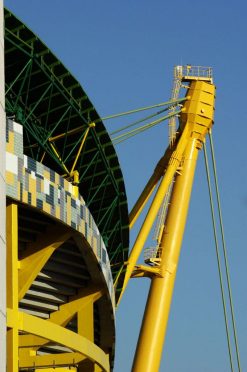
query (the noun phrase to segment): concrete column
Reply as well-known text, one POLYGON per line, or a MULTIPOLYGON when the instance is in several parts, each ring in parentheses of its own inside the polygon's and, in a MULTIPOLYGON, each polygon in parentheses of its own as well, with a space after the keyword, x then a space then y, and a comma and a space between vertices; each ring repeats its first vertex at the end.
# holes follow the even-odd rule
POLYGON ((4 88, 5 84, 4 73, 4 23, 3 4, 3 0, 0 0, 0 214, 1 212, 0 219, 0 371, 6 371, 6 203, 5 180, 5 142, 6 138, 5 133, 6 128, 5 107, 5 92, 4 88))

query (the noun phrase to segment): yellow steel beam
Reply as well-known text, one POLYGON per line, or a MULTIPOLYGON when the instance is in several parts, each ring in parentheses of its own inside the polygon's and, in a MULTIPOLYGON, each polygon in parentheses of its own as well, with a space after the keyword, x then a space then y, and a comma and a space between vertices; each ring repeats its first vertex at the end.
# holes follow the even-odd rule
POLYGON ((164 174, 169 162, 171 154, 174 149, 174 145, 173 148, 169 147, 168 147, 165 153, 156 166, 152 175, 146 185, 137 201, 131 211, 129 215, 129 225, 131 229, 141 213, 147 202, 151 196, 160 179, 164 174))
MULTIPOLYGON (((94 310, 93 303, 91 302, 87 304, 87 306, 82 310, 78 311, 78 317, 77 321, 78 333, 79 334, 85 337, 89 340, 93 342, 94 342, 94 310)), ((83 371, 93 372, 94 370, 94 364, 93 362, 89 360, 85 360, 84 362, 79 364, 78 368, 78 372, 83 371)))
POLYGON ((37 348, 37 349, 43 345, 49 342, 49 340, 43 338, 38 336, 27 334, 29 335, 19 335, 19 348, 30 348, 34 349, 37 348))
MULTIPOLYGON (((45 355, 39 356, 41 355, 31 356, 25 356, 25 358, 20 358, 19 368, 29 368, 34 366, 37 367, 63 366, 73 366, 77 364, 85 359, 85 356, 80 353, 74 352, 67 352, 69 353, 51 354, 45 355)), ((42 369, 42 372, 46 371, 46 369, 42 369)), ((68 372, 68 368, 66 371, 68 372)))
MULTIPOLYGON (((101 367, 103 371, 108 372, 110 367, 109 366, 109 359, 108 355, 104 353, 101 349, 92 342, 91 342, 84 337, 53 323, 31 315, 22 312, 18 312, 18 320, 19 330, 25 332, 29 333, 48 339, 52 342, 65 346, 74 351, 80 353, 89 359, 93 361, 101 367)), ((7 320, 8 326, 12 327, 16 321, 14 318, 13 309, 7 309, 7 320)))
POLYGON ((135 278, 146 277, 151 278, 154 276, 161 276, 160 268, 157 266, 158 267, 154 267, 143 265, 136 265, 133 272, 132 273, 131 278, 135 278))
POLYGON ((67 174, 69 175, 70 173, 68 169, 62 160, 62 159, 58 151, 55 146, 51 141, 50 144, 50 145, 54 153, 61 162, 62 165, 67 174))
POLYGON ((187 215, 198 153, 201 148, 203 142, 213 123, 215 87, 209 83, 197 81, 193 81, 188 92, 191 96, 191 101, 186 101, 180 125, 190 129, 190 138, 187 144, 182 164, 182 172, 177 174, 171 197, 171 202, 165 223, 166 228, 163 231, 160 245, 161 253, 160 269, 162 277, 153 276, 152 280, 138 343, 132 369, 132 372, 158 372, 166 330, 179 258, 182 241, 187 215))
POLYGON ((43 152, 40 162, 41 163, 42 163, 45 157, 46 153, 47 152, 43 152))
POLYGON ((52 227, 46 231, 46 233, 39 237, 35 243, 30 244, 28 248, 24 252, 24 257, 20 260, 19 281, 19 293, 18 295, 19 301, 23 298, 25 294, 30 287, 33 281, 46 263, 54 251, 60 246, 71 236, 71 232, 67 228, 63 227, 52 227))
MULTIPOLYGON (((76 128, 70 130, 64 133, 62 133, 58 135, 51 137, 48 139, 50 142, 54 142, 60 139, 77 133, 83 131, 84 127, 85 128, 84 124, 83 126, 80 126, 76 128)), ((96 124, 94 123, 89 123, 92 124, 96 124)))
MULTIPOLYGON (((11 308, 17 318, 18 312, 18 207, 16 203, 12 203, 7 205, 6 212, 7 232, 6 230, 7 246, 7 307, 11 308)), ((13 323, 13 327, 9 327, 7 331, 7 372, 18 372, 18 323, 13 323)))
POLYGON ((120 296, 118 302, 119 303, 128 283, 135 265, 137 261, 145 243, 149 233, 157 215, 166 193, 169 186, 172 181, 175 174, 177 170, 180 165, 182 159, 183 153, 187 144, 189 132, 186 126, 176 146, 176 150, 172 152, 168 165, 166 172, 157 190, 151 205, 141 228, 135 242, 129 257, 122 291, 120 296))
MULTIPOLYGON (((92 304, 103 296, 103 291, 94 286, 91 286, 80 290, 76 296, 71 297, 69 302, 60 306, 58 310, 50 314, 50 318, 45 321, 50 322, 65 327, 72 318, 79 312, 83 313, 83 309, 89 305, 92 304)), ((19 335, 19 344, 20 348, 27 348, 32 347, 33 350, 36 350, 50 341, 39 336, 31 335, 19 335)))
POLYGON ((78 334, 79 334, 85 337, 90 341, 94 341, 94 315, 93 302, 89 302, 84 308, 79 310, 78 313, 78 321, 77 319, 78 334))
POLYGON ((203 142, 210 129, 212 128, 214 115, 215 90, 215 86, 211 84, 201 81, 192 81, 189 89, 187 94, 190 96, 190 100, 186 100, 180 116, 181 126, 182 128, 189 127, 189 129, 199 141, 203 142))
POLYGON ((96 286, 91 286, 86 288, 81 289, 77 295, 72 297, 69 302, 60 306, 59 310, 50 314, 50 321, 54 323, 62 325, 66 325, 70 321, 74 315, 86 307, 90 304, 92 304, 100 298, 101 298, 105 291, 99 290, 96 286))
POLYGON ((96 364, 94 366, 94 372, 102 372, 102 370, 100 366, 96 364))
POLYGON ((70 173, 70 175, 72 175, 76 165, 79 157, 81 153, 82 149, 88 135, 90 128, 95 127, 95 123, 90 123, 88 128, 86 130, 82 140, 79 148, 75 159, 72 167, 70 173))

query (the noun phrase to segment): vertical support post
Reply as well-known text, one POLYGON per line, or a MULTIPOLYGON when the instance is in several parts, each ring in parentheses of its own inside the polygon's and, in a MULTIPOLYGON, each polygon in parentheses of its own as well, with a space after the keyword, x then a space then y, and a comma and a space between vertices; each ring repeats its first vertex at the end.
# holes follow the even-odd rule
POLYGON ((3 0, 0 0, 0 208, 1 212, 0 221, 0 281, 1 285, 0 290, 0 351, 1 349, 0 358, 0 371, 6 371, 6 202, 5 179, 5 143, 6 135, 5 133, 6 129, 5 106, 5 93, 4 86, 5 88, 4 69, 4 23, 3 4, 3 0))
POLYGON ((78 318, 77 323, 78 321, 78 334, 79 334, 85 337, 90 341, 94 341, 94 317, 93 300, 84 307, 77 314, 78 318))
MULTIPOLYGON (((85 307, 77 313, 78 319, 77 318, 78 328, 78 334, 79 334, 85 337, 89 340, 93 342, 94 342, 94 303, 93 298, 85 307)), ((101 372, 101 368, 93 362, 88 359, 87 359, 80 363, 79 369, 78 367, 78 372, 86 371, 91 372, 101 372)))
POLYGON ((160 363, 169 314, 180 251, 187 215, 198 153, 197 139, 191 138, 186 148, 182 174, 176 176, 176 180, 172 194, 171 203, 161 241, 161 246, 162 252, 160 269, 163 277, 153 277, 150 289, 138 343, 133 365, 132 372, 158 372, 160 363))
POLYGON ((7 218, 7 280, 8 284, 7 297, 7 307, 12 310, 15 315, 15 320, 14 325, 11 329, 9 326, 7 333, 7 372, 18 372, 18 208, 16 204, 12 203, 7 206, 6 214, 7 218))

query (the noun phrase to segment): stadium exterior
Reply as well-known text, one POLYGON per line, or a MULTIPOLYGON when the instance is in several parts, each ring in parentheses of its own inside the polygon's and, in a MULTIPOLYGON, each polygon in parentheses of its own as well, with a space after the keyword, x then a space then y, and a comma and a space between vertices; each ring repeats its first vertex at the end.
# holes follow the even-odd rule
MULTIPOLYGON (((32 371, 70 368, 77 371, 109 371, 113 369, 115 334, 115 302, 120 295, 124 272, 122 267, 128 256, 129 232, 127 202, 122 174, 114 148, 102 122, 94 107, 78 82, 37 36, 9 11, 5 9, 5 75, 6 123, 6 174, 4 170, 5 166, 1 161, 1 190, 2 204, 5 203, 4 184, 4 172, 6 176, 7 222, 7 359, 8 371, 28 370, 32 371)), ((5 331, 5 304, 2 298, 1 327, 3 336, 5 331)), ((5 226, 2 221, 1 232, 1 251, 4 256, 5 226)), ((4 95, 1 95, 1 131, 4 127, 4 95)), ((4 267, 0 274, 5 277, 4 267)))

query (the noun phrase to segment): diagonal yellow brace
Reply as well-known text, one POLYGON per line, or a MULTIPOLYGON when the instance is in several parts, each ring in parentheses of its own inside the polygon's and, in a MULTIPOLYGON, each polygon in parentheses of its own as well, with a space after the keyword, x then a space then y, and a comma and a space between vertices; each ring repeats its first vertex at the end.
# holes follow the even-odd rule
POLYGON ((164 175, 161 181, 151 204, 141 228, 134 244, 131 252, 129 258, 126 270, 122 291, 118 300, 118 305, 127 286, 129 280, 145 243, 154 222, 163 200, 169 186, 172 181, 175 174, 177 170, 180 165, 184 151, 186 147, 190 133, 186 126, 176 146, 175 151, 173 151, 169 161, 168 166, 164 175))
MULTIPOLYGON (((76 352, 80 353, 100 366, 104 370, 102 371, 108 372, 110 368, 109 363, 109 358, 107 354, 101 349, 92 342, 91 342, 84 337, 50 322, 28 314, 22 312, 18 312, 18 317, 19 331, 23 331, 29 333, 34 334, 47 339, 55 343, 57 343, 67 347, 76 352)), ((11 328, 13 326, 12 322, 14 322, 13 310, 7 309, 8 324, 11 328)))
POLYGON ((95 286, 94 288, 93 286, 81 290, 77 296, 73 296, 73 300, 63 305, 61 305, 59 310, 50 314, 50 320, 51 322, 65 326, 72 318, 75 314, 81 310, 89 304, 94 302, 101 298, 104 292, 103 290, 97 290, 95 286))
POLYGON ((51 141, 50 144, 50 145, 53 151, 57 157, 61 162, 62 165, 64 169, 67 173, 68 175, 69 173, 69 172, 66 166, 62 160, 62 159, 55 146, 51 141))
POLYGON ((95 127, 95 123, 91 123, 90 125, 89 123, 89 127, 86 130, 82 140, 79 148, 75 159, 71 170, 70 175, 72 175, 76 165, 79 157, 81 153, 82 149, 88 135, 89 131, 91 127, 95 127))
MULTIPOLYGON (((46 320, 46 322, 51 322, 61 326, 65 327, 68 323, 74 316, 78 312, 80 311, 89 304, 94 302, 101 298, 104 293, 98 290, 97 287, 92 286, 81 290, 78 295, 72 297, 70 302, 60 306, 59 310, 58 310, 50 314, 50 319, 46 320)), ((49 340, 43 338, 38 336, 32 335, 20 335, 19 338, 19 345, 21 348, 32 347, 33 350, 39 348, 49 342, 49 340)))
POLYGON ((32 284, 33 281, 51 256, 53 252, 67 240, 68 240, 71 235, 71 233, 67 228, 63 227, 53 227, 48 229, 45 234, 39 237, 36 242, 30 245, 24 253, 25 256, 20 260, 19 281, 19 293, 18 295, 19 301, 23 298, 25 294, 32 284))
MULTIPOLYGON (((130 228, 132 228, 142 211, 152 194, 161 178, 164 174, 169 162, 172 152, 173 151, 175 147, 175 142, 174 144, 171 148, 170 145, 166 150, 164 155, 163 156, 159 161, 156 166, 152 175, 148 181, 142 192, 140 196, 136 202, 129 215, 129 224, 130 228)), ((180 136, 177 133, 177 138, 180 136)))

